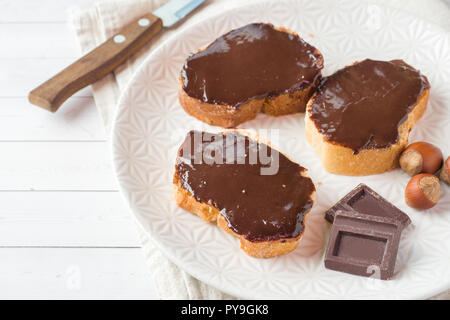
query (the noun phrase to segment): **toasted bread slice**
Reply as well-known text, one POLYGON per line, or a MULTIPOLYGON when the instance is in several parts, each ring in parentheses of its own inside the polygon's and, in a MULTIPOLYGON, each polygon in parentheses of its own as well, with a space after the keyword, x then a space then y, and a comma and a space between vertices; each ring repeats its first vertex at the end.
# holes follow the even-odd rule
MULTIPOLYGON (((242 250, 251 256, 259 258, 269 258, 289 253, 297 247, 305 229, 305 222, 312 206, 315 196, 315 188, 310 197, 310 201, 311 205, 304 213, 303 219, 301 221, 302 229, 301 233, 293 237, 274 239, 259 241, 253 241, 246 239, 246 237, 235 232, 231 229, 229 224, 224 216, 217 207, 212 204, 199 201, 193 196, 189 190, 182 186, 180 177, 175 169, 174 179, 173 179, 175 194, 175 199, 178 206, 198 216, 206 222, 216 222, 219 227, 228 233, 237 237, 240 241, 242 250)), ((309 179, 306 174, 304 168, 299 167, 301 177, 305 177, 309 179)))
MULTIPOLYGON (((241 249, 249 255, 258 258, 270 258, 286 254, 296 249, 304 232, 298 236, 294 238, 254 242, 247 240, 242 236, 234 232, 229 228, 226 220, 214 206, 197 201, 189 192, 180 185, 178 176, 175 174, 174 179, 175 199, 178 206, 198 216, 206 222, 216 222, 218 227, 239 239, 241 244, 241 249)), ((306 222, 309 211, 307 212, 304 218, 304 224, 306 222)))
MULTIPOLYGON (((307 141, 314 147, 316 155, 321 159, 323 167, 329 172, 338 174, 354 176, 367 175, 382 173, 398 167, 398 163, 399 155, 408 143, 408 139, 409 133, 417 122, 422 116, 426 108, 430 90, 428 85, 422 92, 408 114, 406 120, 398 126, 398 137, 396 142, 384 147, 378 148, 374 147, 364 148, 355 153, 355 150, 336 141, 329 141, 319 130, 316 124, 312 118, 312 105, 315 101, 317 93, 312 96, 307 105, 307 109, 305 117, 305 133, 307 141)), ((359 124, 354 123, 355 127, 359 124)))
MULTIPOLYGON (((314 74, 312 78, 310 73, 304 77, 309 77, 310 79, 303 81, 303 75, 297 74, 298 82, 294 83, 290 83, 289 87, 281 88, 270 88, 257 93, 251 93, 241 101, 235 101, 226 103, 224 99, 209 97, 204 98, 206 94, 194 96, 187 91, 183 78, 187 78, 186 71, 186 63, 180 78, 179 100, 182 107, 187 113, 208 124, 228 128, 234 127, 246 121, 252 120, 261 112, 274 116, 279 116, 301 112, 305 112, 306 104, 313 92, 319 80, 323 66, 323 57, 319 51, 305 42, 294 32, 281 27, 275 28, 269 24, 251 24, 226 34, 219 39, 243 29, 248 34, 248 29, 254 26, 267 26, 282 33, 291 35, 293 40, 290 41, 298 41, 305 45, 308 51, 310 56, 314 56, 313 64, 314 74)), ((232 87, 226 88, 221 81, 219 91, 225 92, 236 91, 232 87)), ((273 48, 273 52, 283 52, 283 48, 273 48)), ((210 47, 208 46, 195 54, 201 54, 210 47)), ((275 76, 282 79, 284 70, 275 76)), ((251 79, 244 83, 250 83, 248 82, 258 83, 258 80, 251 79)), ((267 66, 261 65, 259 68, 263 70, 267 66)), ((237 82, 242 75, 236 75, 237 82)), ((239 61, 242 59, 236 59, 233 61, 239 61)), ((207 87, 208 83, 202 85, 207 87)), ((262 55, 267 54, 262 51, 262 55)), ((195 73, 194 78, 198 78, 195 73)), ((207 89, 202 91, 206 93, 207 89)), ((277 85, 276 81, 273 82, 277 85)))

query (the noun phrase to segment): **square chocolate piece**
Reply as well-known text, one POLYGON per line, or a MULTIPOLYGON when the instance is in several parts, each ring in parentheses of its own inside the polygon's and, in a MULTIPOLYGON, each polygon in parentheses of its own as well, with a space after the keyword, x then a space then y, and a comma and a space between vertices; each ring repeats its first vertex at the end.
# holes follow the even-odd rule
POLYGON ((382 217, 373 215, 363 214, 353 211, 346 211, 338 210, 335 214, 334 220, 325 256, 325 267, 334 270, 362 276, 385 280, 392 278, 394 271, 401 233, 403 228, 399 220, 391 217, 382 217))
POLYGON ((373 215, 373 216, 393 218, 399 221, 402 226, 402 229, 409 225, 411 222, 410 218, 402 211, 386 200, 366 185, 361 183, 356 188, 351 191, 332 207, 325 212, 325 219, 330 222, 333 223, 335 215, 338 210, 351 211, 355 211, 362 214, 373 215))

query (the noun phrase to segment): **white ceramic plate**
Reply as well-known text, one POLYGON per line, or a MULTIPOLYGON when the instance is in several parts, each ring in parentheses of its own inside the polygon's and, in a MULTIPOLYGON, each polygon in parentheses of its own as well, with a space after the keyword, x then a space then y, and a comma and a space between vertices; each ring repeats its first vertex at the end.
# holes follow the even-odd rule
POLYGON ((188 54, 208 44, 223 33, 251 22, 268 22, 294 30, 323 53, 325 62, 324 74, 327 75, 354 61, 366 58, 390 60, 400 58, 422 71, 431 82, 431 95, 428 109, 411 134, 410 141, 425 140, 440 146, 445 156, 450 154, 450 38, 443 30, 398 11, 357 1, 330 2, 304 0, 263 2, 225 12, 181 31, 150 54, 121 97, 116 117, 113 138, 113 156, 120 187, 136 218, 157 246, 176 264, 195 277, 225 292, 244 298, 426 298, 450 287, 450 188, 441 183, 441 199, 436 207, 423 213, 405 206, 403 194, 409 177, 400 170, 378 175, 362 177, 349 177, 330 174, 325 171, 304 138, 304 114, 298 114, 276 118, 263 115, 239 127, 258 131, 263 137, 266 129, 279 129, 279 139, 272 140, 273 145, 308 169, 317 189, 317 200, 307 221, 306 232, 298 248, 288 255, 270 259, 257 259, 249 257, 239 249, 239 241, 218 228, 177 207, 173 199, 172 178, 177 149, 188 131, 193 128, 217 132, 220 128, 208 126, 184 113, 177 100, 178 78, 183 62, 188 54), (395 278, 390 281, 383 281, 331 271, 324 268, 323 255, 329 230, 322 213, 360 182, 366 183, 409 215, 415 225, 404 232, 398 257, 395 278))

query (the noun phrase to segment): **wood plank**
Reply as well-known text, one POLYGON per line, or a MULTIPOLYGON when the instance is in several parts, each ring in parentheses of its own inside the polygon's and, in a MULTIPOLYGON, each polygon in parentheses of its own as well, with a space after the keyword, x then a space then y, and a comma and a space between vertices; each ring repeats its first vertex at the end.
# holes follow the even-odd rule
POLYGON ((0 59, 46 58, 44 59, 59 58, 69 58, 75 60, 80 54, 74 34, 67 24, 55 23, 44 24, 34 23, 28 24, 0 24, 0 38, 4 43, 8 43, 9 45, 0 46, 0 59))
POLYGON ((67 18, 67 12, 70 7, 88 8, 92 6, 94 1, 90 0, 41 0, 37 1, 23 0, 0 0, 0 23, 23 22, 65 22, 67 18))
POLYGON ((27 246, 34 247, 51 246, 62 247, 66 246, 73 247, 93 246, 98 247, 140 247, 138 236, 137 227, 126 204, 118 192, 0 192, 0 247, 7 246, 27 246))
POLYGON ((92 97, 71 97, 60 109, 57 113, 52 113, 36 106, 30 104, 24 96, 20 98, 0 98, 0 141, 15 141, 26 140, 30 141, 39 140, 65 141, 74 140, 106 140, 106 135, 103 125, 92 97))
MULTIPOLYGON (((28 96, 29 91, 30 91, 54 75, 73 62, 73 59, 46 59, 28 58, 26 59, 0 59, 0 97, 23 97, 28 96)), ((90 87, 86 87, 74 95, 78 96, 92 96, 90 87)))
POLYGON ((113 174, 112 163, 109 157, 110 153, 108 142, 0 142, 0 190, 117 190, 116 182, 113 174))
POLYGON ((154 299, 158 298, 150 273, 145 263, 141 249, 111 249, 99 248, 83 249, 75 248, 71 249, 47 248, 0 248, 0 299, 154 299))

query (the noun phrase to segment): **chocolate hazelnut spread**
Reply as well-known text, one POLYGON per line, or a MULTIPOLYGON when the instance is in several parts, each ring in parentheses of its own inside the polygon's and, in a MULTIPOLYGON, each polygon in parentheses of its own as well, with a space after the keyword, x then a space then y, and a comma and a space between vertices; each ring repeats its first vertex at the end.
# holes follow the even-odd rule
POLYGON ((203 50, 190 56, 187 60, 181 72, 183 88, 189 96, 208 103, 226 105, 237 107, 253 99, 282 94, 306 88, 314 83, 318 78, 323 67, 323 59, 319 52, 297 35, 277 30, 270 24, 254 23, 229 32, 217 39, 203 50))
POLYGON ((250 241, 263 241, 292 238, 299 236, 304 230, 304 217, 313 204, 312 196, 315 188, 310 178, 301 175, 306 169, 288 159, 284 155, 264 144, 255 142, 247 137, 236 132, 230 132, 223 134, 213 134, 204 132, 190 131, 179 150, 176 165, 176 179, 182 188, 190 192, 197 201, 211 205, 218 209, 226 220, 230 229, 250 241), (262 174, 263 170, 275 165, 277 169, 268 174, 262 174), (261 156, 266 151, 267 159, 261 156), (216 157, 214 163, 210 161, 212 157, 216 157), (251 157, 258 154, 257 159, 251 157))
POLYGON ((353 149, 355 154, 364 149, 386 148, 398 141, 398 128, 406 119, 417 103, 424 90, 430 87, 425 76, 401 60, 385 61, 366 60, 346 67, 327 77, 321 79, 311 106, 311 119, 315 124, 319 132, 328 140, 353 149))

